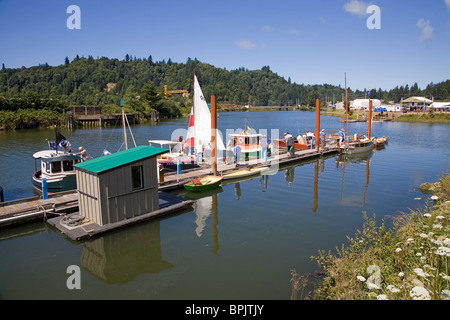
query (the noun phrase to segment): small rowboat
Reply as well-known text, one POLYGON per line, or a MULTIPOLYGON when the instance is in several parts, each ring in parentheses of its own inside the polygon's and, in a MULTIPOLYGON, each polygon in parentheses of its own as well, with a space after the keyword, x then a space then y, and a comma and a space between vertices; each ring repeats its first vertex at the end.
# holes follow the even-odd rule
POLYGON ((253 167, 249 167, 247 168, 241 169, 224 175, 222 176, 224 180, 235 179, 253 175, 258 174, 260 174, 263 170, 267 170, 269 168, 267 167, 259 167, 257 168, 253 167))
POLYGON ((374 147, 376 148, 380 148, 382 147, 387 143, 388 139, 389 138, 382 136, 384 137, 374 138, 373 137, 374 147))
POLYGON ((217 188, 220 184, 223 178, 219 176, 206 176, 204 177, 199 179, 195 179, 192 181, 188 183, 184 184, 185 189, 191 191, 202 191, 209 190, 217 188))

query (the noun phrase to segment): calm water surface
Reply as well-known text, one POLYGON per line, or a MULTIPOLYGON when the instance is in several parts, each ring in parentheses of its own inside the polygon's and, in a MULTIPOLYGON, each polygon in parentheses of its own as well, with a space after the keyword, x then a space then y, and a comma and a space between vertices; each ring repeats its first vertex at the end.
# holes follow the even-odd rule
MULTIPOLYGON (((427 198, 416 188, 422 183, 436 180, 449 169, 449 124, 374 123, 372 129, 373 136, 390 136, 387 148, 344 162, 337 155, 281 167, 276 174, 226 184, 197 200, 193 209, 125 229, 85 242, 72 242, 43 222, 39 222, 0 231, 0 298, 5 299, 284 299, 291 297, 290 271, 294 269, 300 274, 313 273, 318 266, 310 257, 317 254, 319 250, 332 250, 343 243, 362 226, 364 214, 388 217, 424 206, 427 198), (67 290, 67 268, 70 264, 81 267, 81 290, 67 290)), ((41 129, 15 132, 0 132, 0 186, 4 188, 5 200, 34 196, 30 177, 36 168, 31 154, 47 147, 46 139, 53 139, 53 130, 41 129)), ((235 130, 247 124, 256 129, 288 131, 294 134, 314 129, 315 112, 281 111, 275 112, 223 113, 218 118, 218 127, 224 135, 227 129, 235 130)), ((121 147, 122 128, 82 129, 62 132, 75 147, 82 145, 95 157, 100 156, 104 148, 114 153, 121 147)), ((147 144, 148 139, 168 139, 178 137, 179 130, 171 137, 173 131, 187 128, 187 118, 161 122, 157 125, 142 125, 131 128, 137 145, 147 144)), ((321 128, 338 131, 343 125, 336 118, 321 116, 321 128)), ((367 131, 365 123, 349 124, 349 133, 362 133, 367 131)), ((182 189, 174 193, 189 197, 182 189)))

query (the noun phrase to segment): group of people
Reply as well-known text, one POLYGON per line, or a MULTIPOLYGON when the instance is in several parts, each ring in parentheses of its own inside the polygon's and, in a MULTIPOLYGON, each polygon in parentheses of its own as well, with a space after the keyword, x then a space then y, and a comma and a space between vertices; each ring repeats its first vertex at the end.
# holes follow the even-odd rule
MULTIPOLYGON (((294 149, 293 147, 294 147, 296 141, 302 144, 309 144, 314 145, 315 143, 315 135, 314 133, 309 131, 310 130, 306 130, 306 132, 302 134, 300 134, 295 138, 288 132, 284 133, 284 135, 286 147, 287 152, 288 152, 292 153, 294 149)), ((321 129, 319 133, 319 142, 322 147, 326 146, 325 145, 325 138, 326 134, 324 129, 321 129)))

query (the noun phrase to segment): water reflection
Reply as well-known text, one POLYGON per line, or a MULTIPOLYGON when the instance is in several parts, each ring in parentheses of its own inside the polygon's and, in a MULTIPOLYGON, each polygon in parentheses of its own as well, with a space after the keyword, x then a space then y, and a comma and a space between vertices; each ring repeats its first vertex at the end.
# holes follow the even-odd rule
POLYGON ((85 270, 101 280, 109 284, 124 283, 133 281, 138 275, 148 273, 155 274, 174 267, 173 264, 166 261, 162 258, 160 231, 160 221, 154 221, 150 223, 145 223, 137 227, 128 228, 114 234, 109 235, 87 242, 83 243, 83 249, 81 257, 81 263, 85 270))
POLYGON ((366 202, 366 197, 367 189, 369 184, 370 170, 370 161, 374 153, 373 149, 363 153, 350 155, 339 155, 336 159, 336 169, 342 168, 342 182, 340 203, 343 203, 344 189, 345 173, 346 167, 356 164, 365 164, 365 181, 363 197, 363 208, 365 208, 366 202))

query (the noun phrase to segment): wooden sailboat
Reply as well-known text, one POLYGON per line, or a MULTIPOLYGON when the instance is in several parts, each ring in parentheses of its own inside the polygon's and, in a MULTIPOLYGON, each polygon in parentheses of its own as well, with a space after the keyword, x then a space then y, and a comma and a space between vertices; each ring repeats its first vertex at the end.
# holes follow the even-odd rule
MULTIPOLYGON (((203 150, 207 150, 211 148, 211 113, 196 76, 194 73, 194 91, 193 104, 190 117, 186 141, 192 151, 193 150, 195 155, 204 154, 203 150)), ((225 150, 224 144, 220 136, 216 132, 216 148, 219 150, 225 150)))

